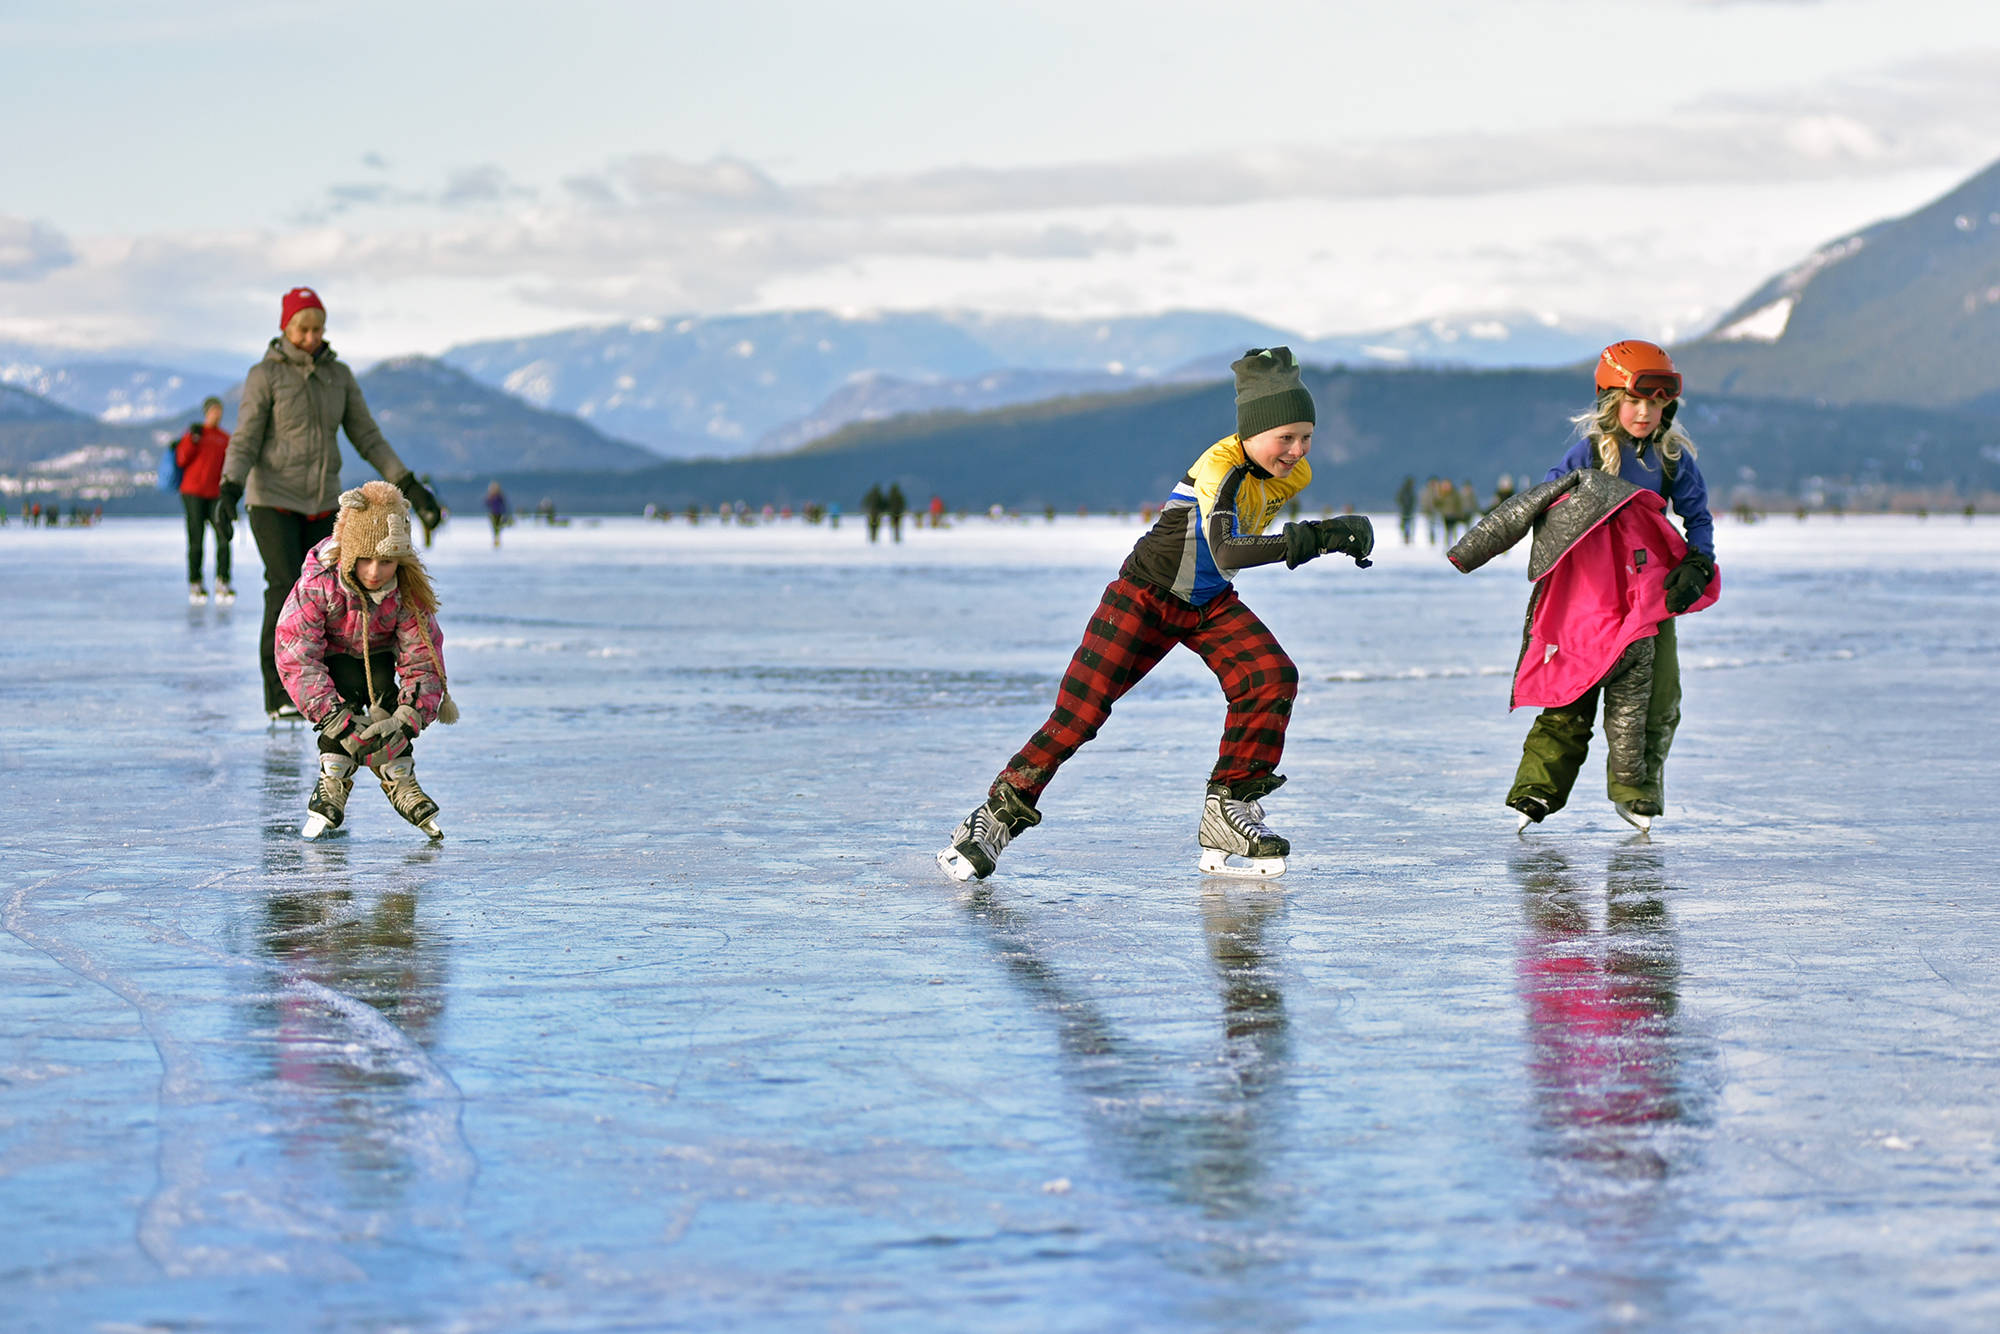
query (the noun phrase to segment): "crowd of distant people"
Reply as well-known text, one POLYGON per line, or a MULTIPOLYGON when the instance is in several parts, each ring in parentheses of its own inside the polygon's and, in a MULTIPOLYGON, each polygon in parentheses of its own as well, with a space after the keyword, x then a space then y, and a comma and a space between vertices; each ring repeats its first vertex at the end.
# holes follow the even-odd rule
MULTIPOLYGON (((80 503, 72 503, 66 514, 60 502, 51 502, 46 505, 39 501, 26 500, 20 506, 19 519, 24 525, 32 527, 85 526, 94 525, 103 518, 103 510, 101 504, 86 510, 80 503)), ((10 523, 10 517, 6 509, 0 509, 0 528, 10 523)))

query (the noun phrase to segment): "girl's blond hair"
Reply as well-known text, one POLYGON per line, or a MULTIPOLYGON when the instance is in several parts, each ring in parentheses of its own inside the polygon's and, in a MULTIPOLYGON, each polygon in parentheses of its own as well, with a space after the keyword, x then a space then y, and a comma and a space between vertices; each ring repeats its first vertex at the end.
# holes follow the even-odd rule
MULTIPOLYGON (((1576 436, 1591 440, 1599 469, 1616 475, 1620 470, 1622 447, 1627 443, 1637 444, 1619 423, 1619 407, 1628 396, 1624 390, 1612 387, 1601 393, 1594 407, 1571 418, 1576 436)), ((1694 443, 1677 420, 1662 433, 1657 432, 1653 442, 1662 457, 1669 462, 1677 463, 1683 455, 1692 458, 1698 456, 1694 443)))

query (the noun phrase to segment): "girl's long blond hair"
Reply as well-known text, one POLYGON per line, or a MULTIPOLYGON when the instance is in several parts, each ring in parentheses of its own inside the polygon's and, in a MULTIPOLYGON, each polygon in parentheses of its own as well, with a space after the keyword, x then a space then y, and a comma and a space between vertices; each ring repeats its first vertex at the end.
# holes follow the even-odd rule
MULTIPOLYGON (((1599 469, 1616 475, 1620 470, 1622 449, 1627 443, 1638 444, 1619 424, 1619 407, 1627 396, 1623 389, 1612 388, 1603 392, 1592 409, 1570 418, 1575 434, 1592 442, 1599 469)), ((1677 463, 1683 455, 1692 458, 1697 456, 1696 447, 1677 419, 1663 433, 1657 432, 1652 442, 1666 461, 1677 463)))

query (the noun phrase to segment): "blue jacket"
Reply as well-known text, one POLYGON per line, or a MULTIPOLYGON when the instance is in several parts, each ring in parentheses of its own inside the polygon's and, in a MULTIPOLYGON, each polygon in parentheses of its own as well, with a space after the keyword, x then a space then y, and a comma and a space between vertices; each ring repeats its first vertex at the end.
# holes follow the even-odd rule
MULTIPOLYGON (((1705 482, 1695 459, 1685 452, 1676 463, 1672 489, 1668 488, 1658 455, 1652 451, 1642 460, 1630 448, 1621 448, 1619 477, 1630 484, 1665 496, 1682 522, 1689 545, 1714 559, 1713 527, 1705 482)), ((1598 467, 1595 443, 1586 438, 1575 441, 1559 463, 1549 470, 1542 481, 1553 481, 1578 469, 1598 467)))

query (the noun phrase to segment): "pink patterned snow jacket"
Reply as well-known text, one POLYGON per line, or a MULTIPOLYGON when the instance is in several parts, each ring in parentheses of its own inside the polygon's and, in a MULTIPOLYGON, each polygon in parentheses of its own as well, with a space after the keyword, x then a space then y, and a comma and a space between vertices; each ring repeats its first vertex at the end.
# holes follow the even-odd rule
POLYGON ((436 720, 445 691, 440 662, 434 662, 422 632, 442 655, 442 637, 434 615, 402 608, 400 591, 394 586, 378 605, 343 582, 338 571, 338 540, 329 536, 308 553, 299 580, 286 599, 275 633, 276 664, 284 685, 306 719, 318 727, 347 704, 337 692, 325 664, 328 653, 359 655, 395 648, 399 704, 411 706, 426 727, 436 720))

